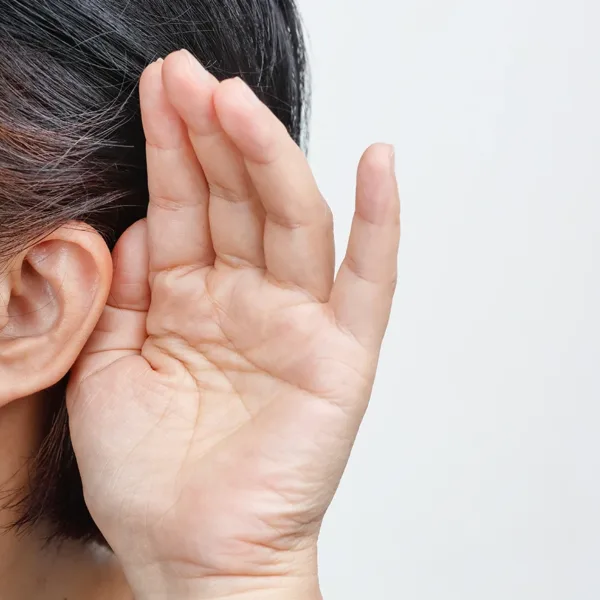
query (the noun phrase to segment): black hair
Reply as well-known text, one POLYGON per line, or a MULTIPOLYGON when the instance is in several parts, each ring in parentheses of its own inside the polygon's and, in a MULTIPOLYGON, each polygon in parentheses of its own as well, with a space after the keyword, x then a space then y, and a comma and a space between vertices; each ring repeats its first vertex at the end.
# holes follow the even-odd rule
MULTIPOLYGON (((183 47, 190 51, 220 80, 240 75, 275 113, 299 145, 306 147, 308 80, 303 33, 294 0, 0 0, 0 265, 62 225, 74 220, 91 224, 103 234, 111 247, 125 229, 145 215, 148 203, 144 139, 139 108, 138 81, 143 69, 151 62, 183 47)), ((24 530, 47 520, 55 537, 81 540, 102 539, 85 506, 80 479, 69 436, 65 399, 66 379, 48 391, 46 430, 41 448, 31 462, 30 489, 15 500, 20 516, 15 526, 24 530)))

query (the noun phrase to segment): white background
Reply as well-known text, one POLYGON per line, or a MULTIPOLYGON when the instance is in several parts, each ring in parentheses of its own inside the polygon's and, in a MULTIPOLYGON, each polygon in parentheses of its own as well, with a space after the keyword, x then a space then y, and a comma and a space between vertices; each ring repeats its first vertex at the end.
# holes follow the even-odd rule
POLYGON ((599 600, 600 592, 600 194, 600 2, 590 0, 298 0, 310 37, 314 82, 311 162, 337 217, 339 251, 342 255, 353 209, 354 172, 362 150, 374 140, 396 143, 403 202, 403 237, 398 294, 373 399, 346 476, 326 522, 320 549, 325 600, 599 600))

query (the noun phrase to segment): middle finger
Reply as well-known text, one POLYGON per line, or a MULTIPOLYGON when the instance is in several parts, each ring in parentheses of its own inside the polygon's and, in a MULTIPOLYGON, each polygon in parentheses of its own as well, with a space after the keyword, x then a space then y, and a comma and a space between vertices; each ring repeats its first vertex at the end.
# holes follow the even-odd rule
POLYGON ((172 54, 165 61, 163 69, 163 79, 169 100, 178 112, 188 128, 190 139, 206 177, 210 189, 209 212, 211 234, 217 259, 231 267, 250 266, 265 268, 263 241, 265 212, 257 197, 242 156, 222 129, 214 108, 213 95, 220 83, 188 52, 183 50, 172 54))

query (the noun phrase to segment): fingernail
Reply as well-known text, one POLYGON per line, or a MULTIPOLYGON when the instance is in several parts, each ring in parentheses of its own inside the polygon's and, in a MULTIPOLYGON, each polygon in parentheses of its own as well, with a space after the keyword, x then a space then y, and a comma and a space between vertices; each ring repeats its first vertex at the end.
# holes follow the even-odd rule
POLYGON ((162 57, 160 57, 154 62, 157 64, 162 64, 164 61, 162 57))
POLYGON ((192 53, 185 49, 179 50, 182 55, 186 57, 191 74, 198 80, 208 81, 212 80, 212 76, 201 64, 192 53))
POLYGON ((248 85, 245 81, 238 77, 234 78, 237 82, 238 91, 240 99, 246 103, 251 106, 256 106, 261 103, 259 99, 252 89, 248 85))

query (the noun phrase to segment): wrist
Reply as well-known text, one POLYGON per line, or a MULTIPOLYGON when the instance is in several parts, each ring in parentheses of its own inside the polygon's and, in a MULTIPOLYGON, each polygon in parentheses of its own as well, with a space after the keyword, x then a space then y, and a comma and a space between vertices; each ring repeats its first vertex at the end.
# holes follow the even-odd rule
POLYGON ((175 581, 165 582, 161 585, 153 589, 146 585, 143 589, 134 592, 134 600, 323 600, 317 576, 310 580, 269 581, 270 582, 246 580, 231 581, 227 580, 205 580, 201 582, 189 582, 175 581))
POLYGON ((149 565, 143 568, 126 569, 126 574, 133 591, 134 600, 322 600, 318 576, 316 548, 309 552, 303 551, 300 556, 280 556, 271 563, 258 566, 247 563, 234 570, 197 572, 189 569, 189 565, 149 565))

